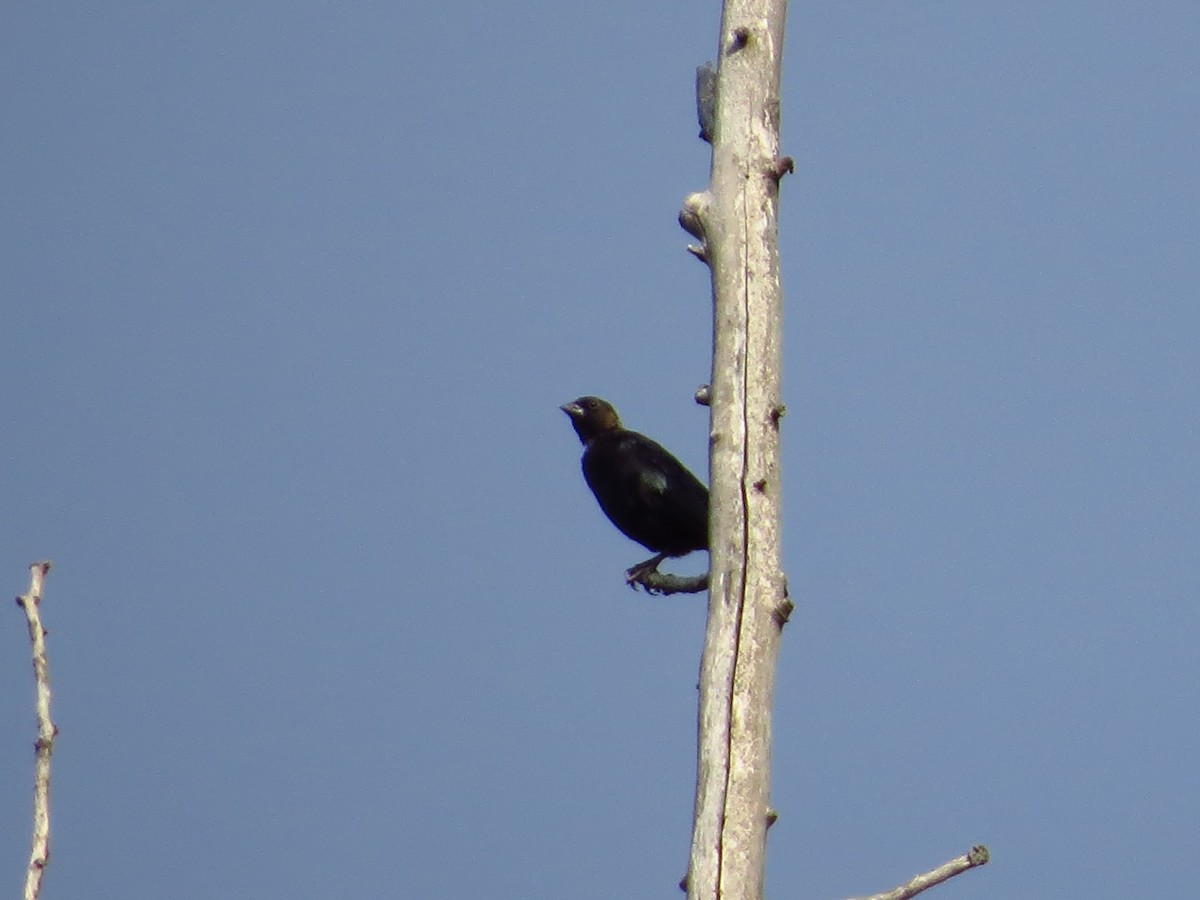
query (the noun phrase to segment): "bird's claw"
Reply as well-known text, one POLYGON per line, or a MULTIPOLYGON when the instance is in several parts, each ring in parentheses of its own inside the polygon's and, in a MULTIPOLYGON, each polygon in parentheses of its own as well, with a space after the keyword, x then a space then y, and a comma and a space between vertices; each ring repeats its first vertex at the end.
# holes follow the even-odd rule
POLYGON ((645 589, 647 593, 654 594, 656 590, 646 583, 646 579, 653 574, 658 574, 658 567, 665 558, 667 554, 659 554, 630 568, 625 573, 627 585, 636 591, 639 585, 645 589))

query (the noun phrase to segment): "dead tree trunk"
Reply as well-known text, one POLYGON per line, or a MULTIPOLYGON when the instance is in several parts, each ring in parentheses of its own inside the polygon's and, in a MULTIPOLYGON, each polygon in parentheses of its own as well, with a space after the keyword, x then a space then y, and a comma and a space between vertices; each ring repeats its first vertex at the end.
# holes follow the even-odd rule
MULTIPOLYGON (((710 189, 687 197, 679 223, 701 242, 688 248, 710 267, 713 290, 713 361, 711 385, 696 398, 711 407, 710 452, 710 555, 708 627, 701 666, 697 785, 689 871, 684 884, 690 900, 761 900, 764 890, 766 832, 776 816, 769 806, 772 702, 780 634, 792 608, 780 563, 781 488, 779 458, 782 306, 777 230, 779 183, 793 167, 791 158, 779 156, 780 78, 787 0, 724 0, 717 68, 702 66, 696 74, 701 137, 713 144, 710 189)), ((976 845, 970 851, 895 888, 861 900, 905 900, 990 860, 986 846, 976 845)))
POLYGON ((697 79, 702 132, 713 144, 710 189, 687 197, 680 222, 702 242, 690 249, 711 268, 714 306, 713 370, 710 393, 711 552, 709 617, 701 670, 697 793, 688 885, 689 899, 752 900, 762 897, 768 820, 772 696, 781 628, 791 608, 780 564, 780 504, 779 425, 784 409, 781 398, 781 291, 777 234, 778 188, 792 161, 779 157, 779 87, 786 0, 725 0, 717 69, 697 79))

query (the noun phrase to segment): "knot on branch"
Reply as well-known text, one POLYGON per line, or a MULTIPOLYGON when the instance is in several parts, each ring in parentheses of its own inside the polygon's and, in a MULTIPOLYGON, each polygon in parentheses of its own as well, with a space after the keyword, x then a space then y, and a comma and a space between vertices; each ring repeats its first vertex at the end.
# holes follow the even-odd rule
POLYGON ((683 229, 696 238, 703 240, 706 236, 706 225, 712 201, 712 196, 707 190, 690 194, 685 198, 679 214, 679 223, 683 229))
POLYGON ((678 219, 680 226, 691 235, 701 241, 700 245, 689 245, 687 250, 704 262, 708 262, 707 239, 707 222, 712 201, 712 196, 708 191, 691 193, 685 199, 679 214, 678 219))
POLYGON ((793 158, 789 156, 782 156, 775 159, 769 169, 769 174, 774 182, 778 185, 784 175, 794 173, 795 169, 795 163, 793 158))

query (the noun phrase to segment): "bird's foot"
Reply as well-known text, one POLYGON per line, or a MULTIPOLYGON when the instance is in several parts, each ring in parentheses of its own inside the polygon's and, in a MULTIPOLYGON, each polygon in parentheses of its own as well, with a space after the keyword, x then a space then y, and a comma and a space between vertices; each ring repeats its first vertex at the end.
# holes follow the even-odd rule
POLYGON ((651 558, 633 566, 626 571, 626 583, 635 591, 640 584, 646 589, 648 593, 653 593, 654 589, 645 581, 650 577, 658 574, 658 567, 668 555, 664 553, 660 553, 651 558))

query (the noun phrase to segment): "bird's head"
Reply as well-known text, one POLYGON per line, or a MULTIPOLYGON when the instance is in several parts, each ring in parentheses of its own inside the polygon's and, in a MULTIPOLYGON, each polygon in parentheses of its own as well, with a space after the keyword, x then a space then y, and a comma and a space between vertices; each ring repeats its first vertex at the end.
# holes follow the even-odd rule
POLYGON ((605 400, 594 396, 583 396, 559 408, 568 415, 574 428, 582 443, 586 444, 592 439, 601 434, 621 429, 622 425, 615 408, 605 400))

